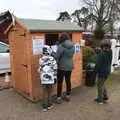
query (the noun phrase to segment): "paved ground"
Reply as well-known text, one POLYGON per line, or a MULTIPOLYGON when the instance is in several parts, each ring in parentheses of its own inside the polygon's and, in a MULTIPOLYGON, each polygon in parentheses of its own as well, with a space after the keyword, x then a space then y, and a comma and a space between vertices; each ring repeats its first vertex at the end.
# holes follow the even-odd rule
POLYGON ((54 109, 50 111, 46 112, 42 112, 42 109, 40 103, 32 103, 28 101, 11 89, 2 91, 0 91, 0 120, 120 120, 120 75, 120 71, 116 71, 111 77, 109 81, 108 80, 109 88, 109 95, 111 99, 109 103, 107 104, 100 105, 94 102, 93 100, 96 96, 96 86, 92 87, 87 87, 85 86, 81 88, 77 88, 73 90, 73 92, 71 96, 71 100, 69 103, 65 102, 64 102, 60 105, 56 105, 54 109))

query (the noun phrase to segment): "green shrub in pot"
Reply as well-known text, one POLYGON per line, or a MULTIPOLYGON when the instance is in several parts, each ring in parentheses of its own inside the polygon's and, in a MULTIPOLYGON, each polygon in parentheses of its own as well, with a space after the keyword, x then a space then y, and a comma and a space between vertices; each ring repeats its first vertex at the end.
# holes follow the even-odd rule
POLYGON ((86 70, 86 66, 90 63, 95 63, 96 61, 96 53, 94 49, 88 46, 84 46, 83 49, 83 69, 86 70))

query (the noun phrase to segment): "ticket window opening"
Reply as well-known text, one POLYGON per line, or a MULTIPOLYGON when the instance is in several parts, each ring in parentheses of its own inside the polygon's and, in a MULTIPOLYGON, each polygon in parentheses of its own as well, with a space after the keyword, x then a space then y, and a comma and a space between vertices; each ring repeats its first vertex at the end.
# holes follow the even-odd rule
POLYGON ((45 37, 45 44, 50 46, 55 45, 58 40, 58 38, 59 34, 46 34, 45 37))
MULTIPOLYGON (((51 46, 56 44, 57 41, 58 43, 59 39, 59 34, 46 34, 45 37, 45 44, 51 46)), ((72 35, 73 34, 69 33, 69 36, 72 41, 72 35)))

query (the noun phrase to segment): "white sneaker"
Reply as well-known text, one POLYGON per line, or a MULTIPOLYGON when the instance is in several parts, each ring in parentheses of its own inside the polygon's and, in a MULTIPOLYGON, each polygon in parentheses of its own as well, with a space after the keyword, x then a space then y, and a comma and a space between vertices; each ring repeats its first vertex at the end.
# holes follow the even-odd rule
POLYGON ((48 105, 48 110, 51 110, 54 106, 52 103, 49 107, 48 105))
POLYGON ((63 103, 62 102, 62 101, 61 97, 57 97, 56 103, 59 104, 63 103))
POLYGON ((48 109, 47 108, 43 108, 43 112, 47 112, 48 109))

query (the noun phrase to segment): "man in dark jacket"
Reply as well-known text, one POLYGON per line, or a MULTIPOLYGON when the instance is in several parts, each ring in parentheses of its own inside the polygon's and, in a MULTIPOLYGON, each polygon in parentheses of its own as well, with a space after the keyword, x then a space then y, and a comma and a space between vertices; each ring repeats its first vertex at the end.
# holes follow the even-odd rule
POLYGON ((66 88, 66 95, 64 96, 64 100, 68 101, 70 100, 69 96, 71 91, 71 74, 73 67, 73 58, 74 50, 74 46, 72 42, 69 38, 68 34, 66 33, 64 33, 60 35, 59 38, 59 43, 56 56, 57 57, 58 71, 57 80, 58 78, 57 83, 57 103, 61 103, 62 86, 62 84, 65 76, 66 88))
POLYGON ((105 103, 108 99, 107 90, 105 84, 106 81, 109 75, 111 70, 112 54, 111 45, 109 41, 107 40, 105 40, 101 42, 101 48, 102 50, 100 54, 98 55, 96 63, 95 72, 97 75, 98 73, 98 84, 97 82, 98 90, 98 98, 95 99, 96 102, 100 104, 101 104, 105 103))

